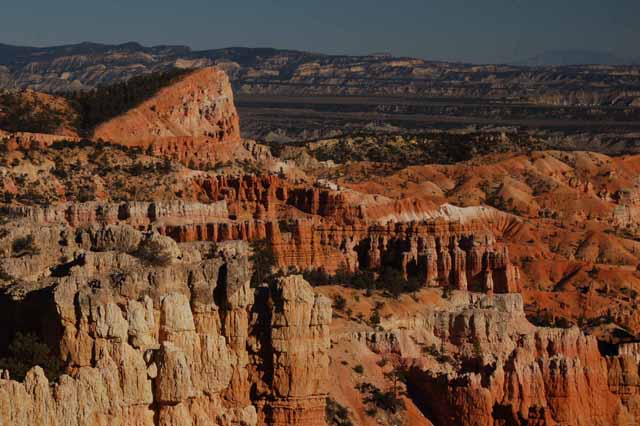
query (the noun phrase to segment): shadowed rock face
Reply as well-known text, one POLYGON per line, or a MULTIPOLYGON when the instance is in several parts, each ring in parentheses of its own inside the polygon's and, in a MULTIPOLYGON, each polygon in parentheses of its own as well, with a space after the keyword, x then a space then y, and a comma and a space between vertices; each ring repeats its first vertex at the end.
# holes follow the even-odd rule
MULTIPOLYGON (((241 243, 225 243, 213 257, 205 259, 196 247, 181 245, 157 234, 145 235, 126 226, 112 226, 96 231, 81 231, 64 246, 40 244, 41 254, 23 260, 33 270, 47 271, 56 252, 82 253, 63 276, 44 278, 30 284, 25 281, 3 292, 2 301, 5 312, 28 312, 26 304, 37 304, 43 317, 28 324, 6 316, 3 334, 22 330, 42 333, 56 324, 60 331, 49 343, 65 363, 67 374, 51 385, 40 367, 33 367, 22 384, 8 379, 4 372, 0 381, 0 420, 2 424, 96 425, 105 423, 138 425, 239 424, 285 424, 322 425, 326 388, 331 305, 328 299, 316 295, 301 277, 291 276, 268 288, 259 289, 262 304, 254 304, 255 290, 249 287, 250 273, 246 246, 241 243), (158 252, 163 254, 162 265, 154 265, 125 253, 153 240, 158 252), (47 288, 44 296, 33 298, 28 296, 39 287, 47 288)), ((42 228, 42 233, 74 233, 72 229, 63 227, 42 228)))

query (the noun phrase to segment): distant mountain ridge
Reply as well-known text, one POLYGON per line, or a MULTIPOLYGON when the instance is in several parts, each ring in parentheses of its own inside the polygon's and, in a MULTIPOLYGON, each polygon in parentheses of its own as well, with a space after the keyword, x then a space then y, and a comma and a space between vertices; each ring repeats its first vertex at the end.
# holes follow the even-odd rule
POLYGON ((527 66, 564 66, 587 65, 636 65, 640 64, 640 58, 622 57, 608 52, 584 50, 551 50, 523 60, 514 62, 514 65, 527 66))
MULTIPOLYGON (((359 56, 335 55, 270 48, 233 47, 196 51, 186 46, 167 45, 147 47, 135 42, 113 45, 86 42, 80 44, 49 47, 25 47, 0 44, 0 89, 30 89, 46 92, 64 92, 85 90, 129 79, 138 75, 178 68, 200 68, 216 65, 228 74, 236 93, 240 95, 301 96, 393 96, 430 98, 435 97, 501 99, 517 102, 558 105, 640 105, 640 85, 637 66, 619 66, 613 74, 608 65, 572 66, 568 67, 528 65, 490 64, 482 65, 444 62, 382 54, 359 56)), ((545 62, 543 57, 536 62, 545 62)))

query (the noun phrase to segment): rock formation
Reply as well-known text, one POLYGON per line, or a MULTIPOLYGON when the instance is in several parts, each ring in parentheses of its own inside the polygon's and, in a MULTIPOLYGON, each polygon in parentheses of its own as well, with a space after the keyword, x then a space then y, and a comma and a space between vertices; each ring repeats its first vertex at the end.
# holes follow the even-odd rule
POLYGON ((485 425, 627 425, 637 423, 637 381, 638 361, 629 355, 605 357, 601 353, 595 338, 582 334, 577 328, 563 329, 535 328, 525 319, 521 295, 480 295, 456 291, 445 306, 433 306, 404 318, 395 318, 381 322, 386 331, 347 333, 338 338, 365 342, 372 351, 382 357, 399 356, 399 362, 407 371, 407 391, 409 396, 434 424, 485 425))
POLYGON ((228 78, 223 71, 213 68, 204 68, 182 77, 176 82, 160 90, 156 95, 120 116, 100 125, 94 132, 94 137, 126 144, 134 144, 157 139, 183 137, 210 137, 215 143, 230 140, 239 141, 239 123, 228 78))
MULTIPOLYGON (((78 231, 77 237, 57 247, 41 244, 41 253, 24 261, 37 264, 31 268, 46 272, 51 265, 43 263, 58 251, 74 253, 75 259, 39 281, 38 290, 25 283, 14 286, 2 295, 3 325, 2 341, 7 341, 16 331, 29 331, 43 335, 65 363, 66 374, 51 384, 40 367, 34 367, 22 383, 10 380, 5 373, 0 381, 0 424, 92 425, 109 423, 137 425, 244 424, 297 424, 324 425, 323 411, 326 388, 331 307, 327 299, 315 295, 309 285, 299 277, 284 278, 273 286, 258 289, 264 303, 254 304, 254 290, 249 287, 248 249, 241 243, 225 243, 212 258, 205 258, 195 246, 180 245, 157 234, 144 235, 127 226, 111 226, 97 231, 78 231), (153 241, 155 258, 135 257, 126 252, 142 253, 140 248, 147 241, 153 241), (37 308, 43 315, 24 322, 9 313, 23 313, 37 308), (268 330, 267 336, 256 335, 254 330, 268 330), (258 395, 251 389, 257 385, 262 389, 258 395)), ((4 263, 4 270, 18 277, 26 277, 25 270, 4 263)), ((74 230, 59 224, 53 232, 71 234, 74 230)))
POLYGON ((279 205, 293 202, 277 195, 262 195, 231 188, 216 189, 229 195, 212 204, 177 202, 127 203, 116 204, 104 203, 62 204, 47 208, 13 208, 13 214, 25 217, 27 221, 38 224, 64 222, 72 226, 85 226, 93 224, 127 224, 140 229, 151 228, 180 242, 244 240, 248 241, 267 240, 273 248, 280 268, 294 267, 300 270, 323 270, 331 274, 342 268, 352 272, 368 269, 376 270, 386 266, 401 270, 406 277, 416 277, 426 286, 440 286, 465 290, 469 288, 478 291, 519 292, 519 269, 510 261, 507 247, 496 242, 491 226, 480 218, 463 222, 438 219, 417 223, 388 223, 382 226, 361 221, 346 226, 332 223, 332 216, 318 220, 296 219, 288 223, 287 229, 281 229, 282 223, 276 219, 241 219, 230 214, 230 210, 246 217, 246 213, 263 206, 264 211, 274 210, 279 205))
POLYGON ((0 130, 0 142, 6 145, 7 150, 12 151, 23 149, 27 150, 30 149, 47 147, 56 142, 66 141, 77 142, 81 139, 75 136, 46 134, 23 132, 4 132, 0 130))
MULTIPOLYGON (((364 425, 440 425, 543 426, 632 425, 640 419, 640 349, 636 339, 640 316, 636 308, 638 295, 640 156, 613 158, 594 153, 549 151, 491 155, 452 165, 399 165, 337 158, 296 163, 273 157, 266 146, 241 139, 229 78, 219 69, 206 67, 186 74, 131 110, 98 126, 91 142, 69 134, 0 133, 0 295, 0 361, 4 365, 18 336, 35 335, 62 365, 62 374, 45 362, 30 367, 24 378, 14 365, 0 372, 0 424, 71 425, 324 425, 331 414, 364 425), (252 268, 260 269, 260 247, 271 248, 276 259, 269 276, 252 289, 252 268), (308 273, 309 281, 334 283, 313 289, 298 273, 308 273)), ((524 76, 511 69, 453 67, 426 86, 393 77, 438 73, 450 65, 387 57, 360 58, 354 70, 328 56, 310 64, 305 54, 268 52, 252 66, 220 63, 247 92, 278 93, 332 93, 326 78, 349 92, 505 96, 505 84, 547 85, 544 70, 524 76), (363 73, 385 74, 385 83, 357 87, 363 73), (467 78, 478 73, 485 79, 481 87, 467 78)), ((539 94, 547 103, 582 102, 629 104, 635 93, 617 97, 616 90, 593 86, 590 94, 539 94)), ((163 53, 154 48, 139 58, 142 68, 164 69, 167 54, 176 65, 200 67, 214 62, 170 47, 163 53)), ((75 59, 71 46, 69 56, 52 65, 33 63, 31 77, 17 76, 18 85, 75 59)), ((314 150, 329 155, 343 152, 338 141, 316 143, 314 150)), ((109 52, 111 64, 136 51, 140 46, 128 45, 109 52)), ((418 142, 394 142, 381 148, 421 149, 418 142)), ((508 136, 494 133, 497 151, 509 146, 508 136)), ((100 81, 99 71, 77 83, 91 86, 100 81)), ((51 88, 61 83, 50 75, 39 84, 51 88)), ((139 72, 126 67, 113 72, 118 78, 139 72)), ((90 64, 104 60, 95 52, 84 59, 90 64)), ((17 71, 0 69, 5 82, 17 71)))
POLYGON ((95 129, 93 137, 124 145, 144 148, 155 154, 174 157, 185 162, 191 161, 216 163, 222 158, 216 151, 229 151, 240 145, 239 119, 235 107, 230 83, 226 74, 221 70, 214 68, 203 68, 182 77, 176 82, 162 89, 156 95, 129 111, 100 125, 95 129))

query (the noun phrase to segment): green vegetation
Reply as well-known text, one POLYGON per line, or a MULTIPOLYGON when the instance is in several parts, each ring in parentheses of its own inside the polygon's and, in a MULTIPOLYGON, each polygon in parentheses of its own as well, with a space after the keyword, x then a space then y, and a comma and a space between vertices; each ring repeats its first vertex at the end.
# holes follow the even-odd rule
POLYGON ((337 310, 341 311, 345 309, 347 305, 347 301, 346 300, 343 296, 339 295, 338 294, 334 300, 333 307, 337 310))
POLYGON ((303 272, 304 279, 315 286, 334 285, 342 285, 353 288, 369 290, 382 290, 396 298, 405 293, 411 293, 419 290, 421 287, 419 280, 415 277, 411 276, 406 280, 402 272, 392 267, 385 267, 377 274, 372 271, 365 270, 354 273, 347 271, 345 267, 341 268, 332 276, 328 274, 323 270, 312 270, 303 272))
POLYGON ((566 318, 557 316, 550 311, 546 309, 538 309, 535 313, 527 316, 528 320, 533 324, 539 327, 569 328, 573 326, 572 322, 566 318))
POLYGON ((15 239, 12 244, 12 250, 13 256, 17 257, 21 257, 27 255, 35 255, 39 254, 40 250, 36 245, 33 237, 30 233, 29 235, 15 239))
POLYGON ((369 320, 370 324, 376 326, 374 325, 379 325, 381 320, 379 312, 376 310, 374 310, 371 314, 369 320))
POLYGON ((137 106, 154 95, 162 88, 172 83, 192 70, 186 69, 173 69, 166 72, 160 72, 134 77, 126 81, 110 85, 100 86, 93 90, 68 94, 67 96, 73 107, 77 112, 79 116, 76 126, 82 134, 89 134, 99 124, 117 116, 137 106))
POLYGON ((12 132, 54 133, 63 122, 64 114, 36 98, 27 99, 20 93, 10 92, 0 93, 0 129, 12 132))
POLYGON ((479 341, 477 340, 473 342, 473 350, 474 356, 476 356, 478 358, 482 357, 482 348, 479 341))
POLYGON ((253 273, 251 279, 251 287, 255 288, 262 284, 262 283, 270 281, 274 276, 273 270, 276 265, 276 260, 275 255, 271 246, 266 240, 260 240, 252 243, 251 245, 253 253, 250 259, 253 266, 253 273))
POLYGON ((278 223, 280 232, 283 233, 292 233, 295 229, 295 223, 294 221, 286 220, 279 220, 278 223))
POLYGON ((451 356, 447 354, 444 348, 439 349, 434 343, 430 345, 422 347, 422 353, 426 356, 430 356, 436 359, 439 363, 444 364, 446 363, 451 364, 455 364, 456 361, 451 356))
POLYGON ((362 401, 373 406, 368 409, 368 414, 374 416, 377 409, 389 412, 393 414, 397 413, 405 408, 404 403, 398 396, 397 388, 392 389, 388 391, 383 391, 371 383, 360 383, 357 387, 359 391, 365 395, 362 401))
POLYGON ((213 259, 217 257, 218 257, 219 247, 217 243, 218 242, 213 242, 211 243, 210 243, 205 252, 203 255, 204 260, 205 259, 213 259))
POLYGON ((4 369, 9 371, 11 379, 20 381, 24 380, 27 372, 33 367, 37 365, 43 368, 45 374, 50 381, 55 381, 63 372, 63 366, 61 361, 51 352, 50 348, 35 335, 29 333, 25 334, 21 333, 17 333, 8 348, 7 356, 0 359, 0 370, 4 369))
MULTIPOLYGON (((440 132, 431 132, 417 135, 411 134, 355 134, 342 137, 335 141, 323 141, 307 146, 307 152, 318 160, 323 161, 331 160, 342 165, 349 161, 371 161, 392 165, 394 169, 413 165, 434 163, 447 164, 470 160, 478 156, 498 152, 527 152, 531 150, 548 148, 550 144, 525 133, 510 134, 505 138, 498 132, 477 132, 466 134, 460 134, 440 132)), ((270 146, 274 155, 280 155, 287 144, 272 143, 270 146)), ((305 146, 305 144, 292 143, 293 146, 305 146)))
POLYGON ((325 415, 325 419, 328 426, 353 426, 353 422, 349 418, 349 410, 330 397, 326 397, 325 415))
MULTIPOLYGON (((46 205, 61 201, 88 201, 99 198, 105 201, 120 201, 131 200, 146 201, 175 198, 183 188, 177 188, 175 175, 172 171, 179 170, 182 166, 168 158, 152 157, 146 156, 141 148, 131 148, 115 144, 82 140, 77 142, 73 141, 58 141, 47 148, 39 149, 19 149, 21 165, 37 167, 43 171, 36 176, 26 174, 19 170, 9 169, 8 174, 21 189, 16 195, 0 188, 0 200, 8 204, 18 202, 24 205, 46 205), (104 184, 104 193, 97 193, 96 179, 98 175, 104 184), (56 181, 60 185, 46 185, 42 183, 48 179, 56 181), (61 186, 65 192, 60 191, 61 186)), ((7 163, 8 154, 0 151, 0 164, 7 163)), ((0 212, 0 224, 8 217, 5 212, 0 212)))
POLYGON ((143 263, 150 266, 167 266, 171 261, 171 254, 168 248, 164 246, 158 239, 148 238, 143 240, 134 254, 143 263))

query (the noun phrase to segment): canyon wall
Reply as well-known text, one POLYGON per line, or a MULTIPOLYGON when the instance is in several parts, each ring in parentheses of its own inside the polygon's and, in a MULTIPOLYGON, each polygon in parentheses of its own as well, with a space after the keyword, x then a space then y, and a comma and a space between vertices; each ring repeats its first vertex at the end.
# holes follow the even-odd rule
POLYGON ((134 76, 176 68, 221 66, 231 77, 239 93, 294 96, 323 96, 330 95, 440 97, 468 98, 481 97, 492 99, 508 98, 518 101, 556 105, 638 105, 637 65, 611 67, 606 65, 558 66, 535 67, 506 65, 479 65, 441 62, 379 54, 363 56, 328 55, 308 52, 263 48, 227 48, 199 51, 193 51, 187 46, 164 46, 146 47, 136 43, 109 45, 93 43, 81 43, 76 45, 39 48, 8 46, 0 63, 0 88, 32 88, 36 90, 56 92, 85 89, 126 80, 134 76))
MULTIPOLYGON (((180 222, 215 220, 225 224, 226 203, 206 205, 183 203, 146 203, 111 205, 90 203, 47 210, 21 209, 13 212, 25 216, 9 226, 0 241, 2 271, 14 280, 0 295, 1 342, 8 342, 16 332, 31 332, 42 336, 64 362, 66 374, 52 384, 40 367, 31 369, 22 383, 11 379, 6 372, 0 372, 0 418, 4 424, 32 424, 239 425, 324 425, 325 399, 331 389, 331 341, 363 342, 374 354, 392 354, 406 372, 408 396, 434 424, 487 425, 633 425, 638 412, 638 350, 632 344, 609 356, 602 355, 596 339, 574 329, 536 328, 526 320, 520 294, 483 294, 466 291, 513 292, 508 276, 517 274, 504 248, 478 223, 443 222, 323 228, 312 221, 294 221, 291 231, 282 233, 277 222, 264 222, 253 235, 269 237, 281 260, 307 246, 316 251, 314 235, 339 254, 351 240, 354 261, 372 268, 387 261, 401 263, 408 273, 424 265, 424 277, 447 282, 452 291, 441 300, 401 316, 385 316, 377 330, 331 334, 331 300, 317 294, 300 276, 287 276, 273 285, 250 289, 250 250, 244 242, 221 239, 214 253, 196 238, 171 239, 156 232, 181 228, 180 222), (9 256, 12 241, 29 233, 39 251, 23 256, 9 256)), ((334 257, 348 259, 349 253, 334 257)))

